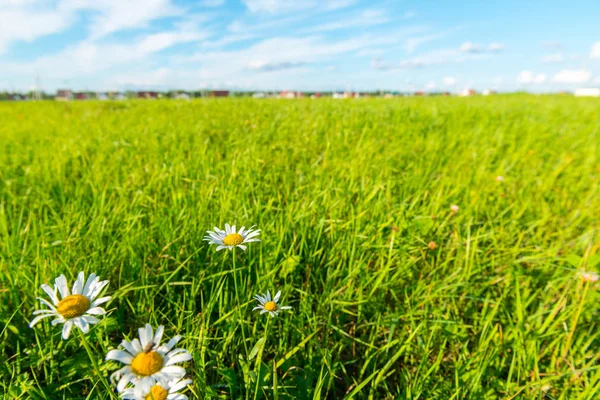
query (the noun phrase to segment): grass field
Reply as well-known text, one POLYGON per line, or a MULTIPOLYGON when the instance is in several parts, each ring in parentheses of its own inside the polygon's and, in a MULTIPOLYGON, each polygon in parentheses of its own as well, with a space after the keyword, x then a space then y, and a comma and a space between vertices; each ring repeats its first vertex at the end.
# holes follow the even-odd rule
POLYGON ((385 100, 222 100, 0 104, 0 394, 9 399, 116 399, 100 380, 98 370, 106 380, 121 365, 103 358, 125 338, 132 339, 144 324, 165 325, 165 336, 183 335, 180 346, 192 352, 193 360, 185 364, 193 383, 186 393, 191 398, 404 399, 591 399, 600 394, 600 283, 582 279, 582 274, 600 269, 600 100, 559 96, 508 95, 485 98, 416 98, 385 100), (107 315, 84 337, 75 328, 66 342, 61 339, 61 328, 45 320, 29 329, 44 284, 64 273, 71 285, 80 270, 109 279, 107 315), (219 251, 202 239, 207 229, 227 223, 261 228, 261 243, 250 243, 247 251, 219 251), (293 307, 274 318, 253 311, 255 294, 281 289, 282 303, 293 307))

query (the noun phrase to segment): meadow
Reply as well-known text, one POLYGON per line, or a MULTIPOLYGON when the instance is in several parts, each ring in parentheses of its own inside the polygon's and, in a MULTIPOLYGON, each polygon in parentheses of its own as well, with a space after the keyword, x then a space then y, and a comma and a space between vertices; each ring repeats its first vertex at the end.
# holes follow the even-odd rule
POLYGON ((600 282, 595 282, 600 265, 600 101, 562 96, 499 95, 490 97, 327 100, 204 99, 191 101, 59 102, 0 103, 0 395, 8 399, 117 399, 105 382, 121 365, 104 357, 125 338, 131 340, 146 323, 165 326, 165 338, 179 334, 194 359, 184 364, 192 383, 185 392, 190 398, 297 399, 592 399, 600 394, 600 282), (70 286, 80 270, 109 280, 107 314, 83 336, 75 327, 68 340, 61 340, 61 328, 46 320, 28 327, 45 294, 39 287, 64 273, 70 286), (227 224, 260 228, 260 242, 249 243, 247 251, 218 251, 203 239, 207 230, 227 224), (281 304, 292 306, 274 318, 254 311, 254 295, 282 290, 281 304))

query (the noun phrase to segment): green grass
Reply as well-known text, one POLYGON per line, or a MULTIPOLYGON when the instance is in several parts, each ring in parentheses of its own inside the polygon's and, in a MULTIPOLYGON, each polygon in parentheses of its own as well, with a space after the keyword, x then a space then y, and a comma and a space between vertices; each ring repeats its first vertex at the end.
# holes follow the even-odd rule
POLYGON ((600 394, 600 283, 584 283, 578 274, 600 269, 600 112, 599 100, 519 95, 484 98, 428 98, 334 101, 222 100, 0 104, 0 392, 10 399, 110 399, 75 329, 67 342, 47 319, 31 330, 28 325, 43 293, 39 287, 64 272, 71 284, 79 270, 109 278, 110 314, 86 336, 105 378, 118 368, 117 362, 104 362, 105 353, 146 323, 165 325, 167 338, 180 333, 194 360, 185 365, 193 382, 190 398, 338 399, 342 398, 481 399, 505 398, 590 399, 600 394), (217 252, 202 239, 206 230, 227 223, 260 227, 262 241, 235 255, 235 272, 232 252, 217 252), (253 294, 280 289, 291 310, 274 319, 252 312, 253 294), (452 204, 461 206, 456 216, 449 211, 452 204))

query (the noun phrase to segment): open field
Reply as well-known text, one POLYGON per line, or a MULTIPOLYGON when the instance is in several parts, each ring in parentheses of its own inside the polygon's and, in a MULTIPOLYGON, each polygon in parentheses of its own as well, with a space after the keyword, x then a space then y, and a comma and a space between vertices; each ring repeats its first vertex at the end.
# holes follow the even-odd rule
POLYGON ((106 380, 121 364, 103 359, 124 337, 132 339, 144 324, 165 325, 165 337, 184 336, 179 346, 191 351, 194 360, 184 364, 193 383, 186 393, 192 398, 337 399, 341 398, 480 399, 592 399, 600 393, 600 283, 582 279, 582 274, 600 269, 600 100, 557 96, 510 95, 485 98, 415 98, 384 100, 219 100, 0 104, 0 394, 12 399, 115 399, 97 375, 98 368, 106 380), (61 340, 61 328, 43 320, 33 328, 27 327, 44 294, 39 286, 64 273, 71 285, 80 270, 109 279, 107 313, 83 340, 76 327, 67 341, 61 340), (260 243, 250 243, 246 252, 219 251, 202 239, 207 229, 227 223, 261 228, 260 243), (274 318, 253 311, 255 294, 282 290, 282 304, 293 307, 274 318))

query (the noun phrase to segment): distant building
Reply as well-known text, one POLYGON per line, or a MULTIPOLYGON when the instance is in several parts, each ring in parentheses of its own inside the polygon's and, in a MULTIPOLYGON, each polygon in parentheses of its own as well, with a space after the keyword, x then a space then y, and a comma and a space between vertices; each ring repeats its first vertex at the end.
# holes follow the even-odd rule
POLYGON ((494 90, 488 89, 486 89, 482 91, 482 95, 485 96, 487 96, 492 95, 498 93, 494 90))
POLYGON ((178 93, 173 96, 174 99, 185 100, 190 100, 191 98, 192 97, 188 94, 184 92, 180 92, 182 93, 178 93))
POLYGON ((281 92, 280 91, 279 98, 281 98, 292 99, 297 97, 295 92, 291 91, 287 91, 285 90, 281 92))
POLYGON ((261 92, 257 92, 252 95, 252 98, 264 98, 266 97, 265 93, 261 92))
POLYGON ((473 89, 463 89, 459 94, 459 96, 464 97, 472 96, 477 95, 477 92, 473 89))
POLYGON ((414 96, 423 96, 426 94, 422 91, 416 91, 414 94, 414 96))
POLYGON ((600 97, 600 88, 579 88, 575 90, 574 95, 578 97, 600 97))
POLYGON ((210 97, 228 97, 229 95, 229 91, 227 90, 214 90, 210 92, 210 97))
POLYGON ((103 92, 100 92, 96 94, 96 98, 99 100, 104 101, 108 100, 109 98, 107 94, 103 92))
POLYGON ((137 98, 153 99, 157 99, 159 96, 158 92, 152 91, 139 91, 141 92, 137 92, 137 98))
POLYGON ((59 101, 68 101, 73 99, 73 93, 71 90, 67 89, 59 89, 56 94, 55 99, 59 101))
POLYGON ((343 93, 339 93, 336 92, 332 93, 332 98, 335 99, 343 99, 344 97, 343 93))
POLYGON ((88 97, 87 93, 83 92, 77 92, 79 93, 74 93, 74 96, 75 100, 87 100, 88 98, 88 97))

